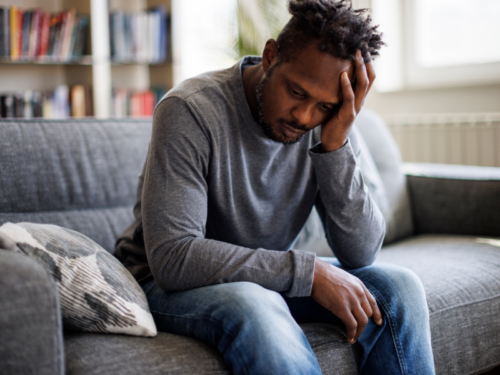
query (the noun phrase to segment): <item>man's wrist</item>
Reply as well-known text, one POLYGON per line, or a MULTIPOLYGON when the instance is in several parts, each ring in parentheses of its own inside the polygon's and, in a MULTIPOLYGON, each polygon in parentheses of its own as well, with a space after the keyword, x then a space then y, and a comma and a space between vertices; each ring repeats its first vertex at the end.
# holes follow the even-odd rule
POLYGON ((332 152, 337 150, 341 148, 347 143, 347 139, 342 142, 343 143, 338 142, 334 143, 321 143, 321 152, 324 153, 332 152))

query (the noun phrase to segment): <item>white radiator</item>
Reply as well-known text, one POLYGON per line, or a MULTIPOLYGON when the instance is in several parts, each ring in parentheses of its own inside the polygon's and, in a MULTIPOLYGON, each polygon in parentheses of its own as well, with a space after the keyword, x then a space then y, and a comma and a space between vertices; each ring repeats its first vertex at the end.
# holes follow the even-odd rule
POLYGON ((465 113, 463 114, 436 114, 414 115, 393 115, 384 117, 400 149, 404 162, 418 162, 443 163, 500 167, 500 113, 465 113))

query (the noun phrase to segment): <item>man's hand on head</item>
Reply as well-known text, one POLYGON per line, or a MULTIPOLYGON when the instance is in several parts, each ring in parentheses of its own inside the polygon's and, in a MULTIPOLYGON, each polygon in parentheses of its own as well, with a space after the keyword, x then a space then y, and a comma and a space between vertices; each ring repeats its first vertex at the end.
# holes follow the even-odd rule
POLYGON ((356 86, 354 90, 349 79, 347 72, 342 72, 340 77, 343 100, 341 108, 336 114, 323 125, 321 134, 322 152, 330 152, 336 150, 343 146, 347 140, 350 131, 356 117, 363 105, 366 97, 375 79, 375 74, 370 57, 368 56, 369 61, 365 63, 360 51, 358 50, 354 63, 355 67, 355 72, 356 86))
POLYGON ((359 279, 345 271, 328 263, 316 258, 315 264, 314 277, 311 296, 314 300, 337 316, 346 325, 346 333, 348 341, 352 344, 360 337, 370 318, 380 326, 383 322, 380 310, 375 299, 365 286, 359 279))

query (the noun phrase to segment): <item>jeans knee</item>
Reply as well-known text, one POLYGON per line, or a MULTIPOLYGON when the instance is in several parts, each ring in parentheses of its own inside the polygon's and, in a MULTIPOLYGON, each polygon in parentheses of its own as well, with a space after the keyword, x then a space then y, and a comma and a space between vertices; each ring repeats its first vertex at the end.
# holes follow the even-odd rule
POLYGON ((420 315, 424 316, 428 316, 428 310, 425 291, 422 283, 418 276, 412 271, 403 267, 387 264, 378 264, 374 266, 376 274, 369 278, 369 289, 373 289, 373 293, 379 295, 387 304, 391 305, 391 310, 402 312, 407 312, 414 316, 420 315))
POLYGON ((251 323, 255 325, 264 322, 269 322, 278 319, 292 318, 286 303, 280 294, 262 287, 257 284, 249 282, 238 282, 225 284, 227 295, 227 302, 219 311, 215 311, 214 314, 228 315, 233 322, 239 321, 242 323, 251 323))

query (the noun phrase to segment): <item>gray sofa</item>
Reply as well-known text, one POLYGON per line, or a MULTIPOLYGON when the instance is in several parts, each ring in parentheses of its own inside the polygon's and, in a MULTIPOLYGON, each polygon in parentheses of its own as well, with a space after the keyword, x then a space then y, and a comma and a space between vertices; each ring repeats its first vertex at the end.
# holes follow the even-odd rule
MULTIPOLYGON (((382 185, 376 193, 383 201, 388 230, 386 243, 377 261, 398 264, 413 270, 425 285, 430 313, 433 351, 438 374, 479 374, 500 366, 500 241, 494 238, 500 236, 500 169, 441 165, 404 165, 404 173, 397 148, 382 120, 367 110, 357 119, 357 127, 373 157, 382 185)), ((1 120, 0 128, 0 223, 25 221, 56 224, 76 230, 90 237, 109 251, 113 250, 115 240, 131 222, 137 182, 147 151, 151 130, 149 120, 100 120, 56 121, 32 120, 1 120)), ((47 272, 33 260, 16 253, 0 250, 0 372, 7 374, 229 374, 221 357, 214 348, 194 339, 163 333, 153 339, 118 335, 72 332, 63 330, 56 286, 47 272)), ((303 324, 303 328, 317 356, 324 374, 356 374, 357 345, 351 346, 337 328, 322 324, 303 324)), ((332 255, 314 235, 322 231, 308 224, 299 245, 323 255, 332 255)))

